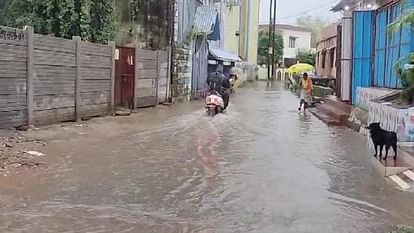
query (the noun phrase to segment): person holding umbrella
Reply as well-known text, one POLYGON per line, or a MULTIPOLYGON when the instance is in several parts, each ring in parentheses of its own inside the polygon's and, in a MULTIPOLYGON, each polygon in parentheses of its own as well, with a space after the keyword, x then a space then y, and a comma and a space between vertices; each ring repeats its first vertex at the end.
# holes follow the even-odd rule
POLYGON ((303 77, 299 83, 300 91, 300 104, 298 110, 301 111, 303 105, 303 111, 306 111, 307 107, 311 105, 312 101, 313 84, 311 79, 309 78, 307 73, 305 73, 304 72, 303 77))

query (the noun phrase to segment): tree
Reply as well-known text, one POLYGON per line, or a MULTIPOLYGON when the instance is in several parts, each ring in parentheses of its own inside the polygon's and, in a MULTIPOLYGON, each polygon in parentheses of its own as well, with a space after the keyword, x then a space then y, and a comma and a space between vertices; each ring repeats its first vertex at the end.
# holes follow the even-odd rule
POLYGON ((5 18, 5 14, 7 7, 10 2, 10 0, 0 0, 0 25, 5 25, 6 23, 5 18))
MULTIPOLYGON (((267 31, 261 31, 259 34, 258 56, 258 64, 263 65, 263 64, 267 64, 269 57, 269 32, 267 31)), ((283 58, 284 43, 283 38, 279 33, 275 33, 275 61, 281 61, 283 58)))
POLYGON ((299 50, 297 53, 296 57, 300 63, 304 63, 309 64, 313 66, 315 65, 315 58, 316 58, 315 54, 310 51, 306 50, 299 50))
POLYGON ((172 38, 173 20, 174 13, 173 8, 174 1, 168 0, 131 0, 131 14, 132 22, 140 26, 140 34, 138 35, 141 40, 148 42, 149 47, 154 49, 161 48, 168 46, 172 38))
POLYGON ((115 11, 114 10, 114 0, 34 0, 30 1, 24 0, 13 0, 7 8, 6 19, 7 25, 17 27, 22 27, 26 25, 33 26, 36 33, 45 34, 50 34, 58 37, 71 38, 74 36, 81 36, 83 40, 101 43, 105 43, 113 38, 114 22, 115 11))
POLYGON ((114 33, 115 27, 114 29, 115 17, 115 5, 113 0, 95 0, 91 1, 90 12, 90 18, 91 40, 95 42, 104 43, 110 40, 114 37, 114 33))
POLYGON ((306 16, 302 16, 297 18, 296 20, 296 24, 303 27, 308 29, 312 31, 311 40, 311 47, 315 48, 318 41, 319 41, 322 28, 323 28, 329 24, 325 19, 319 18, 320 17, 315 18, 311 16, 307 15, 306 16))

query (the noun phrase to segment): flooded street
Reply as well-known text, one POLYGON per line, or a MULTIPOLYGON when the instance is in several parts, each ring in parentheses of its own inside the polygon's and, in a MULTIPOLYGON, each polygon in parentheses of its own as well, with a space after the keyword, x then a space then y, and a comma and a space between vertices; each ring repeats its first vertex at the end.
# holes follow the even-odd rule
POLYGON ((341 128, 329 128, 310 114, 302 115, 297 112, 297 98, 276 83, 272 85, 262 82, 240 90, 232 98, 228 113, 212 119, 207 117, 200 102, 146 110, 131 117, 99 119, 94 120, 89 127, 78 129, 59 129, 56 133, 50 128, 37 133, 49 142, 42 152, 48 155, 48 168, 31 170, 14 175, 0 178, 0 232, 16 232, 45 233, 54 232, 87 233, 164 233, 214 232, 221 233, 250 232, 270 233, 337 232, 350 233, 371 232, 384 233, 394 224, 414 225, 414 194, 397 191, 372 167, 371 154, 363 137, 350 130, 341 128))

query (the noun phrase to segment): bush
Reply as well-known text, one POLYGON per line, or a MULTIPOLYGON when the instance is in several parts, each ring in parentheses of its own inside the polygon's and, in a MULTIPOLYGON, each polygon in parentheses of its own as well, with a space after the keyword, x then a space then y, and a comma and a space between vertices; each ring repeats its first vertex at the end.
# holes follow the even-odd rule
MULTIPOLYGON (((395 66, 398 77, 400 78, 403 89, 400 99, 401 104, 411 105, 414 101, 414 69, 410 68, 409 69, 405 69, 402 64, 405 59, 399 62, 398 62, 396 66, 395 66)), ((408 65, 413 66, 414 66, 414 56, 412 53, 408 58, 408 65)))
POLYGON ((389 233, 414 233, 414 228, 403 226, 396 226, 394 230, 389 233))

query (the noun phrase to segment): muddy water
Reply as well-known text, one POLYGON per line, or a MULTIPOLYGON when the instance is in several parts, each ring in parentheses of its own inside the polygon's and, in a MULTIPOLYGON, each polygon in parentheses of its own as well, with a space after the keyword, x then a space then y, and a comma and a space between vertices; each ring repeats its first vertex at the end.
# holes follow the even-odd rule
POLYGON ((163 232, 169 233, 206 232, 232 233, 237 232, 316 232, 385 232, 393 224, 414 224, 414 195, 397 191, 372 169, 370 153, 363 138, 349 130, 327 127, 311 115, 299 115, 296 110, 297 99, 278 84, 259 83, 239 91, 233 99, 228 113, 212 119, 205 116, 199 103, 179 106, 170 110, 155 110, 146 114, 105 124, 80 136, 72 136, 64 140, 51 140, 46 149, 47 154, 55 157, 48 169, 1 180, 3 187, 0 191, 0 232, 86 232, 96 233, 163 232))

